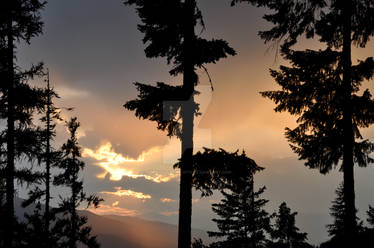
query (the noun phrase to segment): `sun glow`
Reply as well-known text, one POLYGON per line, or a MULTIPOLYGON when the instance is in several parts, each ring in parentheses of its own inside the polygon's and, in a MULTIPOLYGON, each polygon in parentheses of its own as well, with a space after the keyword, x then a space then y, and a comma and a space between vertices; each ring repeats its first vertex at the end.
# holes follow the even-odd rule
POLYGON ((162 149, 158 147, 154 147, 147 151, 142 153, 136 158, 131 158, 115 152, 110 142, 106 142, 106 143, 102 145, 95 151, 88 148, 84 148, 82 156, 88 158, 92 158, 98 161, 97 165, 98 165, 105 170, 103 173, 97 175, 97 178, 104 179, 109 172, 111 181, 119 181, 125 176, 133 178, 144 178, 153 182, 160 183, 167 182, 175 178, 177 178, 178 174, 171 173, 168 175, 159 175, 161 174, 148 175, 141 173, 137 173, 129 167, 136 165, 135 169, 140 167, 146 160, 146 158, 150 157, 156 154, 162 153, 162 149))
POLYGON ((137 192, 130 190, 125 190, 120 187, 115 187, 113 188, 117 191, 111 192, 106 191, 102 192, 99 193, 103 194, 107 194, 114 195, 119 197, 126 196, 133 197, 138 199, 147 200, 145 199, 150 199, 152 198, 151 195, 142 193, 143 192, 137 192))
POLYGON ((134 210, 127 209, 116 206, 105 205, 103 204, 96 208, 90 208, 89 211, 95 214, 102 215, 110 215, 129 216, 135 216, 139 215, 138 211, 134 210))

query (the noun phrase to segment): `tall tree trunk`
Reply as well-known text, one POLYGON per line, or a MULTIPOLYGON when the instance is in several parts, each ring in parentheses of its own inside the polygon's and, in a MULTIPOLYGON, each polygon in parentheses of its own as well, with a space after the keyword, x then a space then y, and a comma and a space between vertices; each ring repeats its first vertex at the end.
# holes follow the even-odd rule
POLYGON ((193 132, 194 110, 194 99, 193 94, 196 81, 196 76, 194 71, 193 54, 193 41, 195 36, 194 29, 194 15, 196 2, 193 0, 185 0, 185 19, 184 32, 183 71, 184 69, 183 78, 183 88, 186 95, 186 100, 182 105, 181 113, 183 122, 182 131, 182 148, 180 190, 179 216, 178 235, 178 248, 191 248, 191 227, 192 205, 192 166, 193 144, 193 132))
POLYGON ((51 136, 50 129, 50 118, 51 112, 50 108, 51 104, 51 99, 49 77, 49 70, 47 73, 47 88, 48 92, 46 120, 46 162, 46 183, 45 181, 46 186, 46 190, 45 209, 45 240, 47 243, 47 247, 49 247, 49 235, 50 213, 50 157, 50 140, 51 136))
POLYGON ((352 98, 351 71, 352 71, 351 54, 351 32, 352 10, 352 0, 346 0, 343 9, 344 24, 343 25, 343 83, 344 95, 343 118, 343 137, 344 141, 343 146, 343 162, 344 184, 344 200, 345 204, 344 227, 345 236, 348 243, 353 241, 356 230, 356 214, 355 201, 354 178, 354 165, 353 154, 354 138, 352 118, 353 114, 352 106, 351 102, 352 98))
POLYGON ((5 247, 9 248, 13 247, 13 239, 15 227, 14 226, 14 188, 15 166, 14 159, 15 161, 14 144, 14 110, 14 62, 13 58, 14 54, 13 28, 12 13, 12 1, 8 1, 8 5, 9 11, 8 11, 7 36, 7 68, 8 80, 7 84, 8 92, 7 125, 6 144, 7 142, 7 156, 6 179, 6 222, 7 224, 5 232, 5 247))
POLYGON ((77 214, 75 206, 76 206, 76 199, 77 195, 74 188, 75 186, 75 180, 72 187, 72 192, 71 209, 71 226, 69 242, 69 248, 76 248, 77 238, 76 230, 77 232, 77 214))

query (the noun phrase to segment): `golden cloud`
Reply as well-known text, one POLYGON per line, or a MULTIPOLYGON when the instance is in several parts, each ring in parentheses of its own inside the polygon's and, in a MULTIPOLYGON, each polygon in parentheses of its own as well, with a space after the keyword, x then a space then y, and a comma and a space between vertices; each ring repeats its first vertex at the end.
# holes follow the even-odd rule
POLYGON ((134 210, 131 210, 123 208, 116 206, 105 205, 101 205, 97 208, 93 208, 89 209, 89 211, 95 214, 100 215, 110 215, 129 216, 135 216, 139 215, 138 211, 134 210))
POLYGON ((112 207, 115 207, 119 205, 119 201, 114 201, 116 202, 112 203, 112 207))
POLYGON ((178 215, 179 212, 177 211, 164 211, 166 212, 161 212, 160 214, 165 216, 169 216, 167 217, 171 216, 178 215))
POLYGON ((133 197, 138 199, 147 200, 145 199, 150 199, 152 198, 151 195, 142 193, 143 192, 137 192, 130 190, 125 190, 120 187, 115 187, 116 191, 112 192, 106 192, 104 191, 99 193, 103 194, 107 194, 114 195, 119 197, 126 196, 133 197))
POLYGON ((177 201, 169 198, 162 198, 159 200, 163 203, 170 203, 175 202, 177 201))
POLYGON ((123 176, 134 178, 144 178, 151 181, 158 183, 162 183, 167 182, 173 179, 178 177, 178 175, 174 173, 170 173, 167 175, 163 175, 155 173, 152 175, 147 175, 143 173, 137 173, 134 171, 139 170, 139 165, 144 164, 147 158, 153 155, 162 153, 162 149, 158 147, 154 147, 147 151, 142 153, 136 158, 131 158, 115 152, 110 142, 106 142, 106 143, 102 145, 95 151, 91 149, 85 148, 83 151, 82 156, 88 158, 92 158, 100 162, 96 164, 105 170, 104 173, 97 175, 97 177, 102 179, 105 178, 108 173, 110 174, 110 180, 115 181, 121 180, 123 176))

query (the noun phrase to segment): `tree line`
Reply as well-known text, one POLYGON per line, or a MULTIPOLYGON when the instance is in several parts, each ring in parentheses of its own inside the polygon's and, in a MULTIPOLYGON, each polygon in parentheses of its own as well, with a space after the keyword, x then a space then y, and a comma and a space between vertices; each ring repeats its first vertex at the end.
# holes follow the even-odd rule
MULTIPOLYGON (((327 227, 331 239, 320 247, 368 247, 373 240, 374 226, 367 227, 357 218, 355 202, 354 165, 365 167, 373 162, 374 144, 361 135, 360 129, 369 127, 374 121, 374 103, 370 90, 362 90, 362 83, 372 79, 374 72, 374 59, 369 57, 352 64, 352 46, 365 47, 374 32, 374 2, 366 0, 269 0, 232 0, 227 2, 233 7, 242 4, 250 4, 254 7, 268 10, 263 18, 272 25, 269 30, 259 31, 259 36, 266 42, 272 42, 279 46, 279 53, 289 65, 269 71, 281 90, 260 92, 262 96, 275 102, 277 112, 287 112, 298 117, 296 129, 285 128, 285 135, 293 150, 309 169, 317 169, 324 174, 337 167, 343 172, 342 184, 337 190, 337 197, 333 202, 330 212, 335 222, 327 227), (318 40, 323 48, 316 50, 295 50, 294 45, 303 43, 305 38, 318 40)), ((180 191, 178 237, 178 248, 205 247, 311 247, 307 242, 307 235, 298 229, 295 222, 296 212, 292 212, 285 202, 281 204, 277 213, 271 215, 264 210, 267 200, 260 198, 265 188, 255 189, 254 174, 263 169, 243 152, 230 152, 206 148, 202 151, 193 152, 194 139, 193 126, 195 116, 199 115, 199 105, 194 100, 199 79, 196 70, 201 69, 208 73, 206 65, 237 54, 225 39, 206 39, 196 32, 197 27, 205 28, 203 16, 196 0, 126 0, 123 4, 134 6, 140 18, 139 31, 144 34, 145 54, 148 58, 163 57, 172 65, 170 72, 172 76, 182 75, 182 83, 176 86, 161 82, 154 84, 134 83, 139 93, 137 98, 124 103, 125 108, 134 112, 138 118, 151 120, 157 123, 157 128, 181 140, 181 158, 173 167, 180 170, 180 191), (212 208, 218 217, 212 220, 217 224, 218 230, 209 232, 209 236, 219 238, 210 245, 203 244, 201 240, 191 241, 192 189, 200 190, 203 197, 211 195, 216 191, 220 191, 223 198, 220 203, 213 204, 212 208)), ((56 149, 52 146, 55 135, 56 120, 61 120, 60 110, 53 102, 58 95, 49 84, 49 74, 41 62, 26 70, 17 66, 17 45, 21 42, 30 43, 31 39, 41 34, 43 26, 41 11, 46 5, 46 1, 34 0, 5 0, 0 11, 0 33, 1 117, 6 124, 1 133, 1 177, 0 214, 4 220, 0 225, 0 246, 8 248, 17 247, 77 247, 79 242, 89 247, 100 247, 83 217, 78 214, 77 208, 82 204, 98 206, 102 198, 84 193, 81 172, 84 167, 76 133, 80 123, 74 117, 66 123, 70 137, 61 148, 56 149), (36 204, 34 213, 27 215, 25 222, 18 221, 14 213, 15 182, 28 185, 29 197, 22 205, 36 204), (52 185, 70 189, 69 198, 60 198, 60 204, 56 209, 50 206, 52 185), (47 77, 47 87, 32 87, 30 81, 37 77, 47 77), (24 160, 31 166, 24 169, 17 165, 24 160), (34 116, 42 116, 38 124, 33 120, 34 116), (51 168, 56 168, 59 174, 52 174, 51 168), (32 169, 36 163, 39 170, 32 169)), ((368 223, 373 226, 374 210, 369 206, 368 223)))

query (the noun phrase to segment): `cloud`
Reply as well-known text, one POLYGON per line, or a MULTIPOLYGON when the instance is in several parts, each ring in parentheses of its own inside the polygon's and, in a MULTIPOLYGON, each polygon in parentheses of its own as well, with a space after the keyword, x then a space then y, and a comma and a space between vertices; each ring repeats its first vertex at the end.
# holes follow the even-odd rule
POLYGON ((152 197, 151 195, 142 193, 143 192, 137 192, 130 190, 125 190, 120 187, 115 187, 116 191, 113 192, 105 191, 99 193, 104 194, 114 195, 119 197, 126 196, 133 197, 139 199, 145 200, 147 199, 151 199, 152 197))
POLYGON ((115 207, 119 205, 119 201, 114 201, 116 202, 112 203, 112 207, 115 207))
POLYGON ((169 198, 162 198, 159 200, 163 203, 170 203, 175 202, 177 201, 169 198))
POLYGON ((166 216, 171 216, 178 215, 179 212, 177 211, 163 211, 165 212, 161 212, 160 214, 166 216))
POLYGON ((98 161, 96 164, 105 170, 102 174, 97 175, 97 177, 102 179, 105 178, 108 173, 110 174, 110 180, 115 181, 119 181, 125 176, 133 178, 144 178, 153 182, 160 183, 167 182, 178 177, 178 174, 175 173, 161 174, 153 172, 151 175, 149 173, 145 174, 143 171, 147 169, 141 166, 151 162, 156 159, 157 156, 162 156, 162 150, 158 147, 154 147, 146 151, 141 153, 137 158, 133 158, 123 155, 119 153, 115 152, 110 142, 107 142, 102 145, 95 151, 86 147, 83 151, 82 156, 88 158, 92 158, 98 161))
POLYGON ((61 98, 65 99, 78 98, 82 98, 87 97, 91 94, 89 92, 73 88, 65 86, 58 86, 60 87, 56 87, 56 91, 61 98))
POLYGON ((93 208, 89 209, 89 211, 95 214, 100 215, 110 215, 129 216, 135 216, 139 215, 138 211, 134 210, 127 209, 116 206, 104 205, 105 204, 101 205, 97 208, 93 208))

